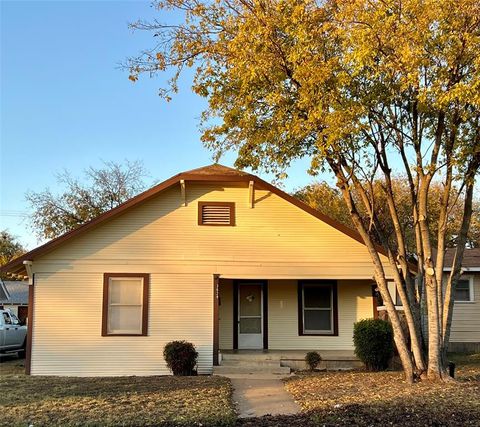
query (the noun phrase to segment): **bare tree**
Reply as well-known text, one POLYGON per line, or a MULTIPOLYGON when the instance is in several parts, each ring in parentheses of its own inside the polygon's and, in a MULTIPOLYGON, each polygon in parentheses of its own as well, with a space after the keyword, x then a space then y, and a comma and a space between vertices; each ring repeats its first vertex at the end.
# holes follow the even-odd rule
POLYGON ((31 221, 32 227, 39 238, 50 239, 69 231, 124 202, 142 191, 145 187, 144 179, 147 175, 143 164, 138 161, 127 161, 123 164, 112 162, 105 162, 102 168, 89 167, 85 170, 83 179, 72 177, 70 173, 65 171, 57 175, 57 183, 65 188, 60 194, 54 194, 48 189, 38 192, 30 192, 25 195, 33 210, 31 221))

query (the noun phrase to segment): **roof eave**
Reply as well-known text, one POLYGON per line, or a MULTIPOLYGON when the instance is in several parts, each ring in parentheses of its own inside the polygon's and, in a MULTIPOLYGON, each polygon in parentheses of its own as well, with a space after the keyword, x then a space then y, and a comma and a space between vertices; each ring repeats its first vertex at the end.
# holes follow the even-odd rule
MULTIPOLYGON (((80 226, 54 239, 11 261, 0 268, 0 272, 25 275, 26 271, 23 262, 26 261, 34 261, 36 257, 43 255, 53 250, 70 239, 89 230, 93 229, 103 223, 104 221, 112 219, 122 214, 127 210, 133 207, 146 202, 157 195, 161 192, 183 181, 220 182, 245 182, 254 181, 255 185, 259 186, 274 193, 320 220, 333 227, 357 241, 364 244, 363 240, 357 231, 343 224, 336 220, 321 213, 298 199, 279 189, 271 184, 252 174, 244 173, 236 175, 232 174, 202 174, 189 172, 185 172, 176 175, 149 189, 132 198, 109 211, 102 214, 80 226)), ((387 256, 386 250, 382 247, 377 245, 376 250, 383 255, 387 256)))

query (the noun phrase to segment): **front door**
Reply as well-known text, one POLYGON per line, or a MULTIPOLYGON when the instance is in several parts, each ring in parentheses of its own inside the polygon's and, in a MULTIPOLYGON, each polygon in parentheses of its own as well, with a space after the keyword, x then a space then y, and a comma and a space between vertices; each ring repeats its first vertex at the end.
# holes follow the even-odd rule
POLYGON ((240 283, 238 287, 238 349, 263 349, 263 295, 261 283, 240 283))

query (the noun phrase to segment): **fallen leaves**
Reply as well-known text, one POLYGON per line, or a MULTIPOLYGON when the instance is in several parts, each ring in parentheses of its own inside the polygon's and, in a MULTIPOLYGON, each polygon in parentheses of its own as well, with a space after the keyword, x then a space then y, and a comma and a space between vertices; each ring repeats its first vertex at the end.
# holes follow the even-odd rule
POLYGON ((348 426, 353 425, 365 426, 374 425, 411 426, 423 425, 430 426, 480 426, 480 355, 457 357, 457 381, 446 383, 435 383, 424 381, 411 385, 405 383, 402 372, 366 372, 360 371, 317 373, 302 373, 286 381, 286 389, 292 393, 295 399, 316 425, 348 426))

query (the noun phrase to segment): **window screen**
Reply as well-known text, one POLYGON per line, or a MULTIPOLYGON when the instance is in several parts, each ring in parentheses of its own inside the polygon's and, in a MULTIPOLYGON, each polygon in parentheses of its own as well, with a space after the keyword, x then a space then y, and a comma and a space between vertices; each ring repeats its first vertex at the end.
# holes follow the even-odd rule
POLYGON ((470 280, 466 279, 460 279, 462 280, 458 280, 456 287, 455 294, 455 301, 466 302, 467 302, 471 301, 470 284, 470 280))
POLYGON ((103 335, 146 335, 146 310, 145 303, 148 296, 143 294, 148 292, 148 275, 135 276, 131 275, 127 276, 107 275, 104 285, 107 289, 104 289, 104 316, 103 335))
POLYGON ((334 284, 307 284, 305 283, 301 285, 301 313, 304 334, 334 334, 334 284))

